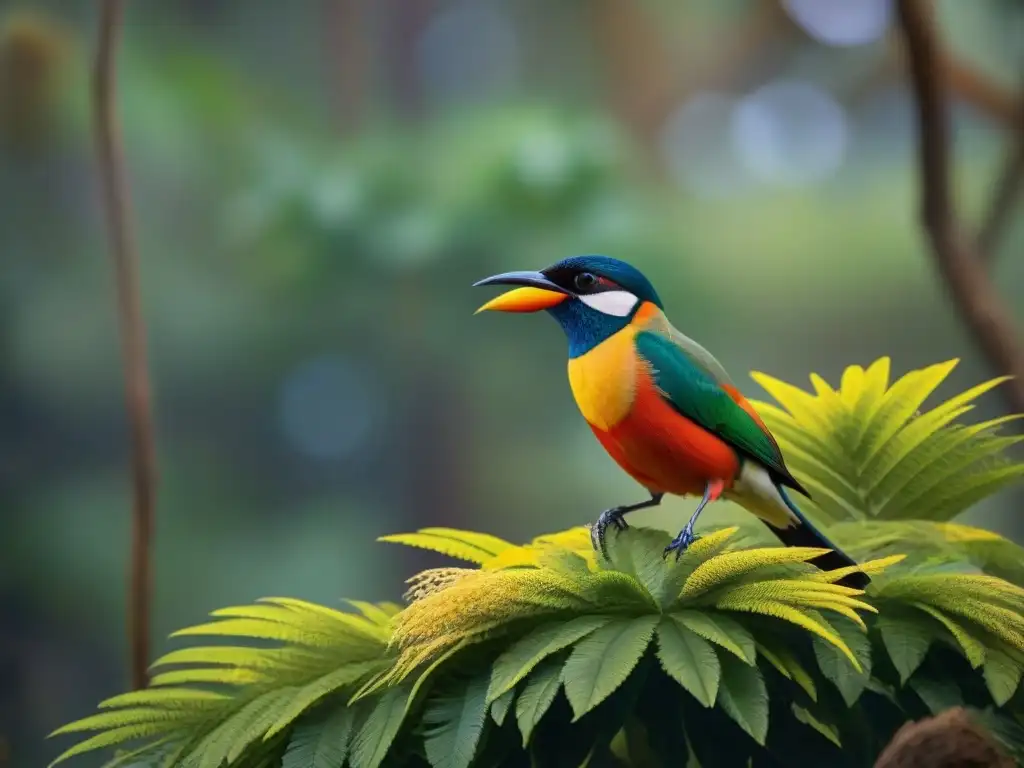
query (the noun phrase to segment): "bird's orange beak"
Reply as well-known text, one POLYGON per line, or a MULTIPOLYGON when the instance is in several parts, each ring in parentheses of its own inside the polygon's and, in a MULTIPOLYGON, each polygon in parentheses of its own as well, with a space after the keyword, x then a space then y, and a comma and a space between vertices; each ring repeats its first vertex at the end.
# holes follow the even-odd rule
POLYGON ((546 276, 539 272, 524 271, 499 274, 477 282, 473 286, 491 285, 495 284, 521 286, 498 296, 481 306, 476 312, 491 311, 518 312, 533 312, 553 307, 568 298, 570 294, 562 288, 549 280, 546 276))

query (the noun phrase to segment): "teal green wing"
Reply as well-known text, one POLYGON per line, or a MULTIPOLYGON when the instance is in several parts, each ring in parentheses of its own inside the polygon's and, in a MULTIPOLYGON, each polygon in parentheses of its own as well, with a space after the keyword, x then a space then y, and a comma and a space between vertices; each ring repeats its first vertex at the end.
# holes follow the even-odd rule
POLYGON ((741 407, 708 370, 669 337, 653 331, 642 331, 636 335, 635 342, 638 354, 650 364, 655 382, 667 400, 680 414, 703 427, 734 447, 741 454, 754 459, 766 467, 776 481, 807 494, 786 467, 780 450, 774 438, 745 410, 741 407))

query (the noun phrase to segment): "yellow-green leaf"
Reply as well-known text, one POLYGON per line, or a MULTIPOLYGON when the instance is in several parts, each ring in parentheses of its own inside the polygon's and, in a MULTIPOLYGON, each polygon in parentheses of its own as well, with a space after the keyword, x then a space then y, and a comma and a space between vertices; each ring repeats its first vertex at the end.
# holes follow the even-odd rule
POLYGON ((658 651, 657 655, 663 669, 698 700, 705 707, 713 706, 716 698, 721 674, 720 665, 713 647, 705 640, 687 627, 676 616, 665 616, 657 626, 658 651))
POLYGON ((522 736, 522 745, 526 747, 533 731, 551 705, 561 686, 561 680, 564 659, 560 657, 550 657, 541 663, 530 675, 523 690, 515 703, 516 720, 522 736))
POLYGON ((760 744, 764 745, 768 729, 769 700, 766 687, 760 671, 756 666, 750 666, 739 661, 731 655, 721 654, 722 677, 718 694, 718 703, 726 713, 760 744))
POLYGON ((514 686, 500 696, 491 703, 490 711, 493 721, 499 726, 503 725, 505 718, 515 699, 516 692, 514 686))
POLYGON ((410 691, 408 686, 403 685, 389 688, 377 699, 364 705, 369 711, 367 716, 363 719, 355 736, 350 757, 352 768, 378 768, 386 756, 400 728, 406 712, 406 706, 410 691))
POLYGON ((576 720, 599 704, 619 687, 631 674, 647 648, 660 617, 652 615, 629 619, 618 619, 594 631, 576 644, 564 667, 562 677, 566 693, 576 720))
POLYGON ((914 606, 937 620, 948 630, 958 643, 974 669, 984 664, 986 653, 985 645, 971 635, 958 623, 941 611, 925 603, 915 602, 914 606))
POLYGON ((488 681, 486 677, 476 676, 469 679, 456 695, 450 698, 439 698, 428 702, 423 721, 425 728, 424 748, 429 761, 434 768, 468 768, 474 758, 485 725, 488 705, 486 699, 488 681))
POLYGON ((567 622, 557 622, 545 625, 533 631, 514 644, 498 657, 493 666, 490 684, 487 695, 488 701, 492 702, 527 676, 534 667, 546 657, 575 643, 611 621, 611 616, 590 615, 578 617, 567 622))
POLYGON ((842 747, 837 728, 835 726, 829 725, 816 718, 812 713, 793 702, 791 706, 795 718, 800 722, 807 725, 815 730, 838 747, 842 747))
POLYGON ((290 737, 281 768, 340 768, 347 758, 354 721, 354 708, 341 705, 318 714, 315 718, 303 721, 297 724, 290 737))
POLYGON ((907 681, 924 659, 932 641, 936 634, 921 622, 882 613, 877 620, 877 625, 887 652, 903 683, 907 681))
POLYGON ((998 648, 989 648, 983 670, 984 679, 996 705, 1002 706, 1011 699, 1019 686, 1022 674, 1022 667, 1017 661, 998 648))
POLYGON ((826 678, 836 686, 848 707, 852 707, 863 691, 870 677, 872 662, 870 643, 866 634, 849 622, 840 620, 835 622, 832 626, 850 649, 859 662, 860 669, 854 668, 845 656, 833 645, 815 636, 813 643, 814 650, 819 667, 826 678))
POLYGON ((379 537, 379 541, 394 543, 431 550, 454 558, 481 564, 513 547, 511 543, 489 535, 446 528, 426 528, 414 533, 395 534, 379 537))
POLYGON ((726 649, 748 664, 753 665, 756 660, 756 643, 751 633, 735 620, 719 612, 705 612, 693 610, 683 610, 670 614, 687 628, 701 637, 726 649))

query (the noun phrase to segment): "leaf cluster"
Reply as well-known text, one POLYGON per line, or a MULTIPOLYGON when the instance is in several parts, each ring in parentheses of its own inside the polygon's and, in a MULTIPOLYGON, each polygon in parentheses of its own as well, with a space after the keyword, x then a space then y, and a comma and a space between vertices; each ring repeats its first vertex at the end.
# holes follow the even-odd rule
POLYGON ((649 766, 870 765, 900 724, 957 704, 975 708, 997 729, 1010 734, 1024 718, 1024 594, 1019 546, 993 533, 949 521, 953 514, 1022 473, 999 453, 1015 439, 997 436, 997 421, 969 428, 951 424, 991 382, 921 414, 918 407, 951 369, 951 363, 911 373, 888 386, 888 360, 865 369, 849 368, 838 391, 813 376, 816 395, 761 376, 760 380, 787 410, 759 403, 797 474, 819 501, 814 511, 833 537, 860 557, 861 566, 824 572, 807 563, 824 550, 760 545, 736 527, 709 531, 677 561, 661 557, 668 533, 634 527, 610 538, 607 556, 594 553, 587 528, 573 528, 519 545, 485 534, 436 527, 384 539, 426 549, 463 561, 463 566, 430 569, 411 578, 406 607, 352 602, 349 613, 281 597, 215 612, 214 621, 176 633, 218 641, 174 651, 156 662, 151 688, 101 702, 100 712, 57 731, 91 734, 58 759, 113 746, 121 750, 108 765, 141 766, 325 768, 428 765, 436 767, 626 765, 649 766), (866 592, 835 583, 853 569, 873 575, 866 592))

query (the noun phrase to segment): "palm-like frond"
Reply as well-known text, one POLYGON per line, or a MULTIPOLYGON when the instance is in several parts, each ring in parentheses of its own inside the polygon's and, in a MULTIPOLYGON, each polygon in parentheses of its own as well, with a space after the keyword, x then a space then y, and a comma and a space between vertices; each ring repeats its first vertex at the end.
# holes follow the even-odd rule
POLYGON ((812 374, 813 394, 759 372, 752 376, 780 405, 758 402, 754 405, 779 441, 791 470, 815 497, 809 504, 826 520, 903 519, 950 520, 971 505, 1024 476, 1024 464, 1007 461, 1001 454, 1022 437, 999 435, 999 427, 1020 415, 1002 417, 966 427, 953 422, 973 408, 972 401, 1004 381, 1005 377, 984 382, 922 413, 921 407, 957 364, 957 359, 911 372, 889 384, 890 360, 882 357, 866 369, 856 366, 847 367, 838 390, 833 389, 819 376, 812 374))
POLYGON ((517 545, 486 534, 434 527, 383 540, 433 550, 467 564, 426 570, 411 579, 407 607, 351 601, 351 614, 283 597, 216 611, 211 622, 175 634, 217 641, 176 650, 156 661, 151 687, 102 702, 98 713, 56 731, 89 735, 57 760, 108 747, 122 750, 108 765, 208 768, 372 768, 384 765, 452 767, 503 764, 508 755, 526 753, 534 766, 577 766, 611 751, 636 765, 743 765, 756 755, 789 753, 795 764, 835 764, 856 752, 869 763, 892 731, 872 718, 886 707, 898 722, 955 704, 989 707, 985 716, 1005 725, 1024 718, 1024 564, 1024 549, 995 533, 948 521, 956 513, 1024 472, 998 454, 1017 439, 998 436, 999 419, 970 427, 952 425, 976 397, 999 382, 987 382, 922 414, 918 409, 953 367, 953 362, 910 373, 890 385, 887 359, 865 369, 849 368, 838 391, 813 376, 814 395, 761 375, 759 381, 786 409, 759 403, 795 473, 813 492, 831 537, 862 564, 823 573, 808 562, 824 550, 760 545, 766 540, 734 527, 706 533, 678 560, 661 558, 669 534, 635 527, 610 537, 607 556, 594 553, 588 528, 577 527, 517 545), (835 583, 856 569, 873 575, 867 593, 835 583))
POLYGON ((215 610, 215 621, 176 632, 174 636, 241 640, 241 645, 202 645, 171 652, 156 661, 150 688, 110 698, 99 705, 103 712, 60 728, 56 733, 99 732, 64 753, 56 763, 86 751, 144 740, 150 743, 144 754, 161 752, 158 764, 215 768, 280 747, 282 731, 323 698, 355 687, 388 666, 389 623, 398 606, 359 604, 360 613, 347 613, 289 598, 268 598, 254 605, 215 610))
MULTIPOLYGON (((658 635, 659 658, 668 673, 707 706, 714 705, 721 672, 706 664, 703 677, 679 662, 688 658, 717 659, 723 652, 753 666, 758 656, 747 621, 751 616, 787 622, 808 631, 835 647, 857 669, 861 662, 820 612, 831 612, 865 626, 858 612, 873 612, 873 608, 858 597, 864 593, 817 578, 822 573, 805 563, 822 551, 808 548, 726 549, 735 528, 719 530, 699 540, 678 562, 661 558, 670 535, 662 531, 631 529, 609 542, 608 559, 585 558, 574 547, 583 536, 570 532, 560 537, 547 537, 520 548, 512 566, 492 567, 484 560, 479 569, 439 569, 444 579, 429 571, 414 580, 412 604, 395 619, 393 642, 398 654, 395 665, 359 695, 367 695, 418 674, 420 681, 434 663, 455 649, 509 634, 511 645, 495 663, 488 687, 488 702, 494 702, 523 682, 544 660, 570 649, 563 672, 567 695, 576 717, 581 717, 604 701, 625 680, 658 635)), ((862 569, 872 573, 890 563, 865 563, 862 569)), ((418 545, 423 542, 413 534, 400 540, 418 545)), ((510 548, 495 556, 505 558, 510 548)))
POLYGON ((855 559, 873 559, 896 553, 906 554, 908 564, 933 567, 959 565, 961 569, 975 569, 1024 586, 1024 548, 1012 541, 989 530, 957 523, 936 523, 924 520, 907 521, 870 521, 838 523, 829 528, 830 536, 855 559))
POLYGON ((895 603, 880 626, 881 637, 903 681, 910 677, 924 659, 932 642, 944 642, 959 651, 974 669, 986 667, 986 679, 996 704, 1004 704, 1015 691, 1024 667, 1024 589, 992 576, 973 573, 911 573, 883 581, 873 594, 882 606, 889 601, 895 603), (1007 686, 1007 679, 1016 681, 1012 687, 1007 686), (908 642, 908 638, 919 638, 920 642, 908 642))
MULTIPOLYGON (((326 764, 339 758, 354 766, 377 766, 387 755, 406 715, 455 664, 448 661, 500 636, 504 649, 486 665, 486 675, 467 680, 460 696, 482 686, 481 707, 511 709, 517 692, 526 697, 516 708, 516 723, 527 742, 562 687, 576 719, 588 715, 620 690, 650 649, 668 675, 708 708, 716 705, 763 743, 768 722, 727 686, 762 685, 751 616, 815 633, 856 667, 861 663, 821 612, 856 618, 873 610, 856 591, 820 580, 821 572, 805 563, 820 550, 775 548, 728 549, 734 527, 706 535, 678 562, 660 557, 669 534, 635 528, 611 541, 608 560, 577 550, 585 528, 540 538, 524 546, 494 547, 478 568, 444 568, 425 572, 413 581, 414 602, 400 612, 396 606, 353 603, 359 613, 346 613, 292 599, 276 598, 214 612, 214 621, 175 633, 177 637, 232 639, 231 645, 200 645, 173 651, 157 661, 151 688, 102 702, 102 712, 61 728, 57 733, 95 733, 63 754, 60 760, 98 748, 137 745, 124 760, 153 756, 155 764, 211 768, 254 765, 265 756, 284 755, 292 765, 310 755, 326 764), (496 565, 490 560, 517 552, 514 565, 496 565), (686 660, 701 660, 698 670, 686 660)), ((425 717, 428 759, 451 765, 451 754, 471 755, 482 730, 477 709, 429 699, 425 717), (457 710, 460 722, 453 725, 444 716, 457 710)), ((441 545, 460 557, 459 541, 480 540, 461 532, 447 532, 441 545)), ((415 546, 425 540, 412 533, 399 539, 415 546)))
MULTIPOLYGON (((65 753, 61 759, 95 749, 133 745, 111 765, 152 757, 152 765, 210 768, 270 765, 376 767, 417 739, 429 765, 468 768, 478 750, 514 732, 517 748, 549 750, 547 720, 566 716, 589 734, 590 750, 625 724, 597 725, 660 679, 672 682, 679 694, 749 735, 753 747, 769 740, 769 701, 791 701, 785 716, 831 740, 843 738, 842 718, 830 709, 822 688, 831 682, 847 706, 890 684, 931 695, 918 669, 932 647, 956 648, 1002 705, 1015 695, 1024 665, 1024 590, 991 575, 925 571, 896 554, 864 562, 859 568, 874 575, 868 594, 835 584, 849 569, 824 573, 807 563, 820 549, 733 546, 736 528, 719 529, 702 537, 678 560, 661 558, 667 532, 632 528, 610 539, 607 558, 577 550, 585 528, 502 548, 472 568, 439 568, 414 577, 407 608, 354 602, 355 614, 281 598, 215 612, 215 621, 175 633, 181 637, 231 638, 232 645, 201 645, 174 651, 156 662, 152 687, 102 703, 101 712, 57 732, 94 734, 65 753), (896 681, 875 680, 881 657, 900 673, 896 681), (493 563, 516 552, 513 566, 493 563)), ((411 534, 401 539, 415 546, 423 540, 411 534)))

